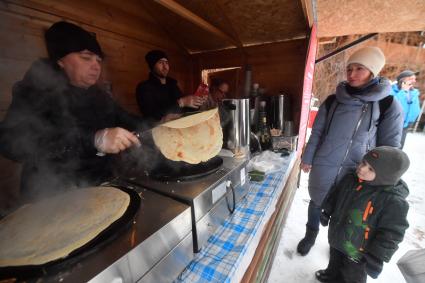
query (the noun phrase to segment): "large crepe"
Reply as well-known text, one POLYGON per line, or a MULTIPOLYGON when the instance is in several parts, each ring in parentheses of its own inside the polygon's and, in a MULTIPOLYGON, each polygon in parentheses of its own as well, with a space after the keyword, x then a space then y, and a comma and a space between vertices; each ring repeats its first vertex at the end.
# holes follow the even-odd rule
POLYGON ((152 130, 153 139, 156 145, 164 156, 169 159, 175 161, 184 161, 191 164, 197 164, 210 159, 218 154, 222 147, 223 141, 223 136, 218 109, 217 108, 189 116, 166 123, 152 130))
POLYGON ((0 267, 30 265, 39 265, 65 257, 75 250, 86 244, 124 214, 130 203, 130 195, 118 189, 110 187, 91 187, 68 192, 33 204, 25 205, 0 221, 0 267))

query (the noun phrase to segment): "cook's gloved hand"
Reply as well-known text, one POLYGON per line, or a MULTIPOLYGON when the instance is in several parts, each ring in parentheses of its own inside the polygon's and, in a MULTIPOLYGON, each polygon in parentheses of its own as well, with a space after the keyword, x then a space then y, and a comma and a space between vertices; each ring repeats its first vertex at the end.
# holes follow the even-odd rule
POLYGON ((363 256, 363 257, 366 262, 366 273, 371 277, 374 279, 376 279, 382 271, 383 267, 383 261, 376 257, 370 254, 366 253, 363 256))
POLYGON ((94 144, 99 153, 103 154, 115 154, 120 152, 134 145, 140 146, 140 142, 136 135, 122 128, 117 127, 115 128, 108 128, 99 130, 95 133, 95 137, 94 144))
POLYGON ((330 217, 323 209, 320 216, 320 222, 322 226, 328 226, 330 219, 330 217))

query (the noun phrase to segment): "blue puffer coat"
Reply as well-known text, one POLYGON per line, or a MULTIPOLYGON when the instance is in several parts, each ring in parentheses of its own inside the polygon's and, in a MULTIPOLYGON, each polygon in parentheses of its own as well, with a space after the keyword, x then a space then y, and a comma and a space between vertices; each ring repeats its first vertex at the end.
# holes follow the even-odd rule
POLYGON ((404 115, 404 122, 403 126, 404 128, 408 127, 409 123, 414 123, 419 115, 420 113, 419 92, 416 88, 409 91, 399 89, 397 84, 392 86, 391 96, 392 94, 400 103, 402 107, 404 115))
POLYGON ((346 90, 347 82, 341 82, 336 89, 336 100, 329 109, 329 114, 325 102, 320 107, 312 129, 311 135, 302 157, 302 163, 313 165, 309 178, 309 191, 311 199, 319 206, 333 183, 343 176, 350 170, 356 167, 366 152, 372 148, 383 145, 400 147, 403 119, 401 106, 395 99, 386 110, 380 123, 378 121, 380 114, 379 101, 390 94, 391 87, 389 81, 384 78, 379 78, 379 82, 361 94, 351 95, 346 90))

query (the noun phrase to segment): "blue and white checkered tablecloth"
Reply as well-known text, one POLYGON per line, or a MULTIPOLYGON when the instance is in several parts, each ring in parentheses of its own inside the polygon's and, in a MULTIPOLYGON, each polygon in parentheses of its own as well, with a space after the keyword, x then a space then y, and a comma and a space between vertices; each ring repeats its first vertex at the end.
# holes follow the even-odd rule
POLYGON ((184 282, 239 282, 252 259, 264 228, 271 215, 273 214, 277 200, 283 189, 284 182, 286 182, 291 167, 288 160, 287 169, 268 175, 262 183, 254 182, 250 182, 249 187, 249 192, 243 201, 238 204, 234 212, 216 231, 208 240, 206 245, 194 258, 175 281, 179 283, 184 282))

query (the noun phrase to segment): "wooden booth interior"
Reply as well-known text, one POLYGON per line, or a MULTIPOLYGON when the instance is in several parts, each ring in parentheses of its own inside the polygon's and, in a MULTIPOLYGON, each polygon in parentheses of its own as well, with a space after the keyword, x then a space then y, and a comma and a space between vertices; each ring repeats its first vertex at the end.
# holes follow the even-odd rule
MULTIPOLYGON (((240 0, 236 1, 220 0, 125 0, 121 1, 105 0, 86 1, 82 0, 0 0, 0 122, 4 119, 12 99, 12 88, 14 83, 22 79, 34 60, 47 55, 44 40, 44 32, 52 23, 63 20, 75 23, 96 35, 105 54, 100 85, 112 89, 112 96, 120 105, 130 112, 141 114, 135 99, 135 89, 138 83, 148 77, 149 70, 143 56, 151 49, 162 49, 168 54, 170 65, 170 76, 176 78, 184 94, 192 94, 203 79, 202 73, 207 71, 209 77, 221 77, 230 81, 230 97, 241 97, 244 84, 245 71, 248 65, 252 67, 252 82, 257 82, 265 91, 265 95, 276 95, 282 91, 291 96, 292 119, 296 128, 300 123, 304 74, 309 41, 310 28, 315 22, 319 38, 329 38, 352 34, 424 30, 425 2, 416 0, 382 0, 378 1, 362 0, 353 1, 337 0, 240 0)), ((258 277, 259 268, 263 270, 262 283, 266 277, 267 270, 261 262, 271 262, 281 232, 283 220, 288 212, 295 191, 299 161, 298 159, 286 185, 291 188, 284 190, 275 213, 269 222, 262 241, 251 266, 245 274, 244 281, 252 281, 258 277)), ((0 217, 10 210, 19 198, 20 165, 0 156, 0 217)))
MULTIPOLYGON (((44 40, 44 32, 52 23, 62 20, 73 22, 94 33, 99 41, 105 54, 100 85, 111 86, 113 98, 123 107, 129 111, 140 114, 135 97, 135 89, 138 83, 148 77, 149 70, 143 56, 151 49, 162 49, 168 54, 170 65, 170 76, 178 80, 178 84, 185 94, 193 94, 201 80, 202 70, 212 69, 235 68, 221 73, 232 82, 231 97, 240 97, 244 82, 245 66, 251 65, 253 82, 258 82, 268 95, 275 95, 282 91, 291 95, 293 99, 293 119, 298 121, 309 26, 304 12, 303 1, 284 0, 264 2, 248 0, 234 1, 217 0, 211 1, 183 0, 129 0, 123 1, 101 0, 86 1, 78 0, 70 1, 36 0, 23 1, 17 0, 0 1, 0 106, 0 121, 4 119, 11 101, 13 84, 21 79, 35 59, 47 56, 44 40)), ((9 209, 19 195, 19 183, 20 165, 0 156, 0 212, 9 209)))

